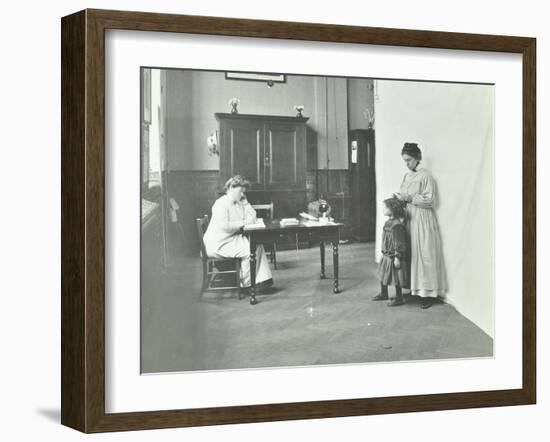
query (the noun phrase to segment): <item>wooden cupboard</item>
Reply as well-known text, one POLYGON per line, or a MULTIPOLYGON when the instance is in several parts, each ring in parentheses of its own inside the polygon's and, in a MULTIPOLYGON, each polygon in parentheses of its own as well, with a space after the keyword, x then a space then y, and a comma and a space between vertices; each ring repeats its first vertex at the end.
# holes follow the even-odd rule
POLYGON ((306 193, 306 176, 307 160, 306 156, 307 140, 307 118, 283 116, 217 113, 214 115, 219 123, 220 180, 220 186, 230 177, 239 173, 252 183, 248 193, 249 202, 255 204, 274 202, 274 217, 279 218, 296 216, 307 208, 306 193))

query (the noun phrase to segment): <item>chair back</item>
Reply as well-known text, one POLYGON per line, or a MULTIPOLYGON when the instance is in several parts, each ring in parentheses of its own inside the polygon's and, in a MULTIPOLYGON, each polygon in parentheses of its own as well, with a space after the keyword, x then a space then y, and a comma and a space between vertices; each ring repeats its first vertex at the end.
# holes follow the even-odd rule
POLYGON ((204 215, 204 216, 196 219, 196 224, 199 241, 201 249, 201 255, 203 259, 203 260, 207 258, 206 248, 205 247, 203 237, 209 222, 209 217, 208 215, 204 215))
POLYGON ((268 204, 251 204, 252 207, 257 211, 267 212, 269 214, 269 218, 272 219, 274 218, 274 204, 275 203, 271 202, 268 204))

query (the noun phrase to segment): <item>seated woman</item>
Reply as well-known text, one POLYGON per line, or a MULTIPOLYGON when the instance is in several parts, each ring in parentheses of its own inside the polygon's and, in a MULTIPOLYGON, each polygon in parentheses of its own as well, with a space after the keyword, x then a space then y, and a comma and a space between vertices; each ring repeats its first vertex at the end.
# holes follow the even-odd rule
MULTIPOLYGON (((256 222, 256 212, 248 202, 244 194, 245 190, 249 187, 249 182, 238 174, 228 180, 225 184, 225 194, 216 200, 212 208, 212 217, 204 236, 204 243, 208 256, 227 258, 241 258, 240 275, 240 286, 245 293, 251 285, 250 272, 250 244, 248 239, 243 233, 244 225, 256 222)), ((272 275, 262 244, 256 248, 256 288, 261 289, 273 285, 272 275)), ((256 301, 251 298, 251 302, 256 301)))

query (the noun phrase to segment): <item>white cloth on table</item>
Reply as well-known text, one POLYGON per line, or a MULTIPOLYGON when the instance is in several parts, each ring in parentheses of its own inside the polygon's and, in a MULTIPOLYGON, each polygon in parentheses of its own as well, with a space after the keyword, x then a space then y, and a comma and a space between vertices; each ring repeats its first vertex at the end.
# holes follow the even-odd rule
MULTIPOLYGON (((248 238, 239 231, 244 223, 252 223, 256 221, 256 212, 248 202, 243 204, 233 202, 226 194, 217 199, 212 208, 212 217, 204 236, 204 243, 208 256, 224 258, 241 258, 240 275, 240 287, 247 287, 251 286, 250 275, 250 244, 248 238)), ((263 246, 259 245, 256 249, 256 284, 273 278, 271 272, 263 246)))
POLYGON ((411 293, 423 297, 431 297, 444 296, 448 289, 445 265, 443 256, 440 230, 434 210, 436 199, 436 191, 434 179, 425 168, 405 174, 400 190, 407 200, 407 228, 410 239, 410 251, 411 255, 410 264, 410 285, 411 293))

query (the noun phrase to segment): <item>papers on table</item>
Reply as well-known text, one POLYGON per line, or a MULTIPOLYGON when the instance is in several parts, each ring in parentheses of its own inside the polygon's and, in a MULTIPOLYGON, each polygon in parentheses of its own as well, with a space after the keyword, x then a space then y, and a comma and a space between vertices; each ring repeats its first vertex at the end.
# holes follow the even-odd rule
POLYGON ((320 217, 318 218, 309 214, 305 212, 301 212, 299 216, 303 219, 301 224, 307 227, 314 227, 326 225, 331 225, 335 224, 334 219, 330 217, 320 217))
POLYGON ((249 230, 264 229, 266 228, 263 218, 258 218, 256 222, 255 223, 247 224, 243 227, 245 231, 249 230))
POLYGON ((315 220, 305 220, 307 221, 303 221, 302 224, 307 227, 316 227, 320 226, 320 225, 319 221, 315 220))
POLYGON ((299 216, 300 215, 303 218, 310 221, 317 221, 318 219, 318 218, 305 212, 300 212, 299 216))
POLYGON ((313 221, 305 220, 307 221, 302 221, 302 225, 306 226, 307 227, 319 227, 327 225, 332 225, 336 224, 335 222, 328 220, 330 221, 323 222, 317 221, 313 221))
POLYGON ((281 218, 280 224, 282 227, 299 225, 299 220, 295 218, 283 218, 282 220, 281 218))
POLYGON ((305 220, 307 221, 302 221, 302 224, 307 227, 315 227, 320 225, 321 224, 317 221, 309 220, 305 220))
MULTIPOLYGON (((331 225, 335 224, 332 218, 322 218, 318 219, 313 216, 313 220, 308 219, 304 219, 300 222, 297 218, 284 218, 280 220, 280 226, 283 227, 297 226, 302 225, 306 227, 318 227, 326 225, 331 225)), ((263 229, 267 228, 262 218, 258 218, 255 223, 246 224, 244 227, 244 231, 263 229)))

